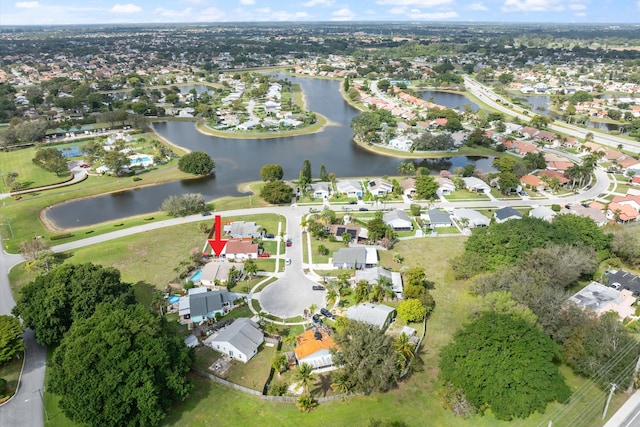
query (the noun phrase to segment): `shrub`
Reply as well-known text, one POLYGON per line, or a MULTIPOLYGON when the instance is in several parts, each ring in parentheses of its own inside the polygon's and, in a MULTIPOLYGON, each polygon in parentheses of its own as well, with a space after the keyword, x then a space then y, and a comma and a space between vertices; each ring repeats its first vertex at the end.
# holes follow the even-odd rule
POLYGON ((74 236, 74 234, 70 233, 62 233, 64 234, 54 235, 50 236, 50 240, 59 240, 69 238, 74 236))

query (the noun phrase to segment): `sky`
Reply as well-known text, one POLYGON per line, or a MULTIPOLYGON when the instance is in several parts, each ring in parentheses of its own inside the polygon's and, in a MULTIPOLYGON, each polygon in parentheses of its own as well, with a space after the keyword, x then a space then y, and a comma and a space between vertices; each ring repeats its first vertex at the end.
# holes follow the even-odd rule
POLYGON ((24 0, 0 0, 0 25, 46 25, 160 23, 272 22, 301 21, 395 21, 480 22, 540 22, 563 23, 640 23, 640 0, 301 0, 297 1, 283 0, 24 0))

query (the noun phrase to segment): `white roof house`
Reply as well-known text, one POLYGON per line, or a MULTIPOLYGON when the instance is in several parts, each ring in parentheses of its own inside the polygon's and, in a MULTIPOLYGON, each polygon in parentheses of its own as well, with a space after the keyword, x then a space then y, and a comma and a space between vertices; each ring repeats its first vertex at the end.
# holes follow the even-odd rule
POLYGON ((360 280, 365 280, 371 284, 376 284, 381 277, 385 277, 391 281, 391 288, 397 298, 402 298, 403 286, 402 276, 400 272, 393 272, 381 267, 375 267, 373 268, 366 268, 362 270, 356 270, 354 280, 357 284, 360 280))
POLYGON ((626 289, 620 290, 596 282, 592 282, 568 299, 584 309, 590 309, 594 311, 599 315, 609 311, 613 311, 617 313, 621 319, 631 316, 635 314, 635 307, 632 305, 637 301, 631 291, 626 289))
POLYGON ((383 196, 387 194, 392 193, 393 189, 393 184, 387 180, 381 179, 376 179, 368 182, 368 191, 374 196, 383 196))
POLYGON ((556 214, 552 209, 546 206, 538 206, 533 209, 529 212, 529 216, 536 218, 545 220, 551 223, 556 214))
POLYGON ((480 179, 476 177, 464 177, 462 178, 465 183, 465 185, 468 190, 473 191, 480 193, 490 193, 490 186, 486 183, 480 179))
POLYGON ((381 304, 363 303, 358 305, 352 306, 347 309, 346 316, 349 319, 366 323, 385 331, 395 317, 395 308, 381 304))
POLYGON ((239 318, 216 335, 213 335, 205 340, 205 344, 213 349, 245 363, 249 361, 257 352, 259 347, 264 341, 264 334, 256 323, 247 318, 239 318))
POLYGON ((391 226, 395 230, 413 230, 413 223, 411 219, 408 214, 404 211, 397 209, 392 211, 388 212, 383 215, 383 220, 386 224, 391 226))
POLYGON ((363 191, 361 184, 357 181, 353 180, 339 180, 336 184, 337 189, 338 193, 345 194, 349 197, 362 197, 363 191))
POLYGON ((468 221, 468 225, 472 228, 480 226, 488 226, 490 223, 490 219, 484 215, 477 211, 470 209, 454 209, 453 212, 454 217, 460 219, 460 220, 465 219, 468 221))
POLYGON ((378 257, 376 248, 372 247, 365 247, 357 246, 359 247, 340 248, 338 251, 333 253, 333 266, 337 268, 350 268, 361 269, 374 267, 378 262, 378 257))

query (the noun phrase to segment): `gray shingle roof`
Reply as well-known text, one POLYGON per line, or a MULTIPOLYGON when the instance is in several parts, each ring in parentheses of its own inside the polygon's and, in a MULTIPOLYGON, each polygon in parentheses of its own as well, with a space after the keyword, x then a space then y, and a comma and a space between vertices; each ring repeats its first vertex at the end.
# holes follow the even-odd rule
POLYGON ((510 218, 522 218, 522 214, 515 209, 509 206, 508 207, 504 207, 495 211, 495 215, 496 219, 501 221, 510 218))
POLYGON ((353 248, 342 248, 337 251, 333 253, 333 261, 334 265, 340 265, 345 264, 349 265, 366 264, 366 249, 362 247, 357 247, 353 248))
POLYGON ((386 322, 391 313, 396 310, 392 307, 380 304, 364 303, 358 305, 349 307, 345 316, 349 319, 364 322, 381 329, 384 328, 386 322))
POLYGON ((264 340, 264 336, 258 325, 254 322, 247 318, 239 318, 221 332, 219 334, 213 341, 224 341, 230 344, 246 355, 252 355, 254 352, 264 340))
POLYGON ((230 302, 230 296, 228 291, 212 291, 210 292, 206 292, 195 294, 191 294, 189 297, 190 312, 192 317, 205 316, 214 312, 223 310, 223 303, 230 302))

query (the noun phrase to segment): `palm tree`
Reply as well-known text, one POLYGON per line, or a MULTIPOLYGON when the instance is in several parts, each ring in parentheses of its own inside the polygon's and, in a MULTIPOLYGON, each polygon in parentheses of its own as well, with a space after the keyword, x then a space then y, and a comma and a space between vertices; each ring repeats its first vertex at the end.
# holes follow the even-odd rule
POLYGON ((303 395, 298 398, 297 402, 297 406, 300 412, 311 412, 314 408, 318 406, 318 402, 310 396, 308 395, 303 395))
POLYGON ((298 368, 294 374, 293 379, 301 385, 303 389, 304 394, 310 396, 311 387, 312 387, 316 379, 315 373, 314 375, 312 366, 306 363, 302 363, 298 368))
POLYGON ((287 357, 286 357, 284 353, 278 353, 273 357, 272 362, 272 367, 277 373, 278 377, 280 377, 281 376, 282 368, 286 367, 288 363, 287 357))
POLYGON ((258 270, 258 267, 256 263, 253 259, 249 258, 244 263, 244 271, 248 274, 250 278, 253 278, 256 274, 258 270))
POLYGON ((348 374, 343 372, 333 375, 332 388, 336 394, 348 394, 351 388, 351 385, 348 374))
POLYGON ((394 342, 393 346, 398 356, 398 363, 401 370, 404 370, 407 366, 409 362, 414 356, 414 345, 410 341, 408 336, 403 332, 394 342))
POLYGON ((402 162, 398 164, 397 169, 398 173, 401 175, 411 175, 415 173, 415 165, 411 162, 402 162))
POLYGON ((167 300, 165 299, 163 294, 159 291, 154 291, 152 297, 152 306, 154 310, 160 313, 161 317, 165 316, 164 315, 164 308, 166 305, 167 300))
POLYGON ((385 276, 379 276, 377 280, 377 284, 383 289, 383 292, 386 298, 391 298, 392 300, 395 296, 395 295, 392 289, 392 283, 391 279, 385 276))
POLYGON ((315 314, 315 313, 318 308, 316 304, 313 304, 309 306, 309 311, 311 315, 315 314))

